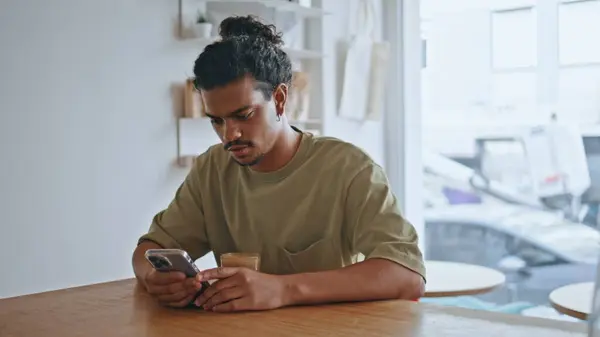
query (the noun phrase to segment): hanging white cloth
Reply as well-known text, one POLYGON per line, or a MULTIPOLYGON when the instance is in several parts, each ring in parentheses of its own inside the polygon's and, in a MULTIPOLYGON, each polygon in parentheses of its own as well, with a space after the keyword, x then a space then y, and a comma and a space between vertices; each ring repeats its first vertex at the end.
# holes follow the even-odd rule
POLYGON ((359 0, 355 18, 351 23, 357 29, 347 47, 346 52, 342 93, 339 110, 339 115, 349 119, 362 121, 367 120, 379 120, 383 106, 382 102, 384 97, 385 77, 389 61, 390 47, 388 42, 376 42, 374 34, 374 28, 376 20, 373 0, 359 0))

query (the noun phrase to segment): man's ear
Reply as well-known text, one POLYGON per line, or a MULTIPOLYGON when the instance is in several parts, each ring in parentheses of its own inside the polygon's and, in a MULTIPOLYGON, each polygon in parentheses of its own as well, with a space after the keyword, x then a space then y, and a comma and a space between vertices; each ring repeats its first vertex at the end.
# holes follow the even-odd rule
POLYGON ((287 85, 282 83, 277 86, 273 93, 273 99, 275 104, 276 112, 278 116, 282 116, 284 114, 287 101, 288 97, 288 87, 287 85))

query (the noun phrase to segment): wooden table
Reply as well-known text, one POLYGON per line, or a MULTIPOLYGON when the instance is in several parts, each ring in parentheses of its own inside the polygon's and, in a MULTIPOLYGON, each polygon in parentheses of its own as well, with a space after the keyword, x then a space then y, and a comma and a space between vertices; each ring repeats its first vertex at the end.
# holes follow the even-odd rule
POLYGON ((553 307, 558 311, 569 316, 584 320, 586 320, 591 311, 593 296, 594 282, 581 283, 573 284, 561 287, 551 292, 549 296, 550 301, 553 307))
POLYGON ((446 297, 487 293, 504 284, 506 279, 504 274, 493 269, 481 266, 460 263, 440 261, 426 261, 427 276, 427 280, 425 297, 446 297))
POLYGON ((134 280, 127 280, 0 300, 0 337, 38 337, 56 336, 117 337, 211 336, 235 337, 252 335, 261 336, 363 336, 430 337, 499 336, 522 337, 538 336, 551 337, 585 337, 586 326, 583 324, 446 307, 403 301, 389 301, 288 308, 263 312, 221 314, 192 309, 172 309, 161 307, 150 297, 138 288, 134 280))

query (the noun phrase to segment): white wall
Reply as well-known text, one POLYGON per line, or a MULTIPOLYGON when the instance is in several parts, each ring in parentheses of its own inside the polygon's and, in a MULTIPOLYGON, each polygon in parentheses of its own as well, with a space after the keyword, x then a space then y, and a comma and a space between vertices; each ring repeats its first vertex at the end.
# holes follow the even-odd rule
MULTIPOLYGON (((0 2, 0 154, 0 209, 1 215, 0 255, 12 265, 4 266, 0 284, 0 297, 4 297, 123 278, 131 277, 130 255, 139 235, 146 230, 155 212, 166 206, 187 171, 174 166, 176 151, 176 131, 174 115, 179 108, 180 96, 174 95, 172 87, 190 75, 198 49, 175 41, 177 2, 170 0, 58 0, 51 1, 15 0, 0 2)), ((324 91, 327 106, 326 133, 356 142, 382 163, 383 159, 381 123, 358 124, 340 120, 334 115, 338 105, 335 97, 337 69, 336 61, 329 57, 326 61, 327 81, 324 91)), ((335 13, 324 20, 325 40, 345 36, 347 3, 326 0, 326 9, 335 13)), ((210 256, 199 263, 203 266, 214 265, 210 256)), ((207 139, 215 139, 207 124, 207 139)))
MULTIPOLYGON (((343 54, 339 49, 349 37, 349 32, 353 31, 352 22, 354 14, 358 5, 358 1, 354 0, 339 1, 335 0, 323 0, 323 8, 331 13, 324 18, 323 25, 324 53, 329 56, 324 61, 323 67, 327 81, 323 91, 327 112, 325 120, 325 134, 343 139, 351 142, 362 148, 370 154, 376 162, 383 164, 384 160, 383 133, 383 122, 374 121, 358 122, 338 117, 339 100, 343 78, 343 54)), ((375 0, 375 10, 377 17, 381 18, 381 1, 375 0)), ((379 25, 375 32, 378 39, 381 35, 381 28, 379 25)), ((382 23, 379 18, 377 23, 382 23)))
POLYGON ((0 172, 0 208, 1 216, 0 255, 13 265, 4 267, 0 283, 0 297, 127 277, 131 276, 130 255, 138 236, 146 230, 154 213, 167 204, 186 171, 173 166, 176 150, 176 130, 171 86, 190 74, 197 51, 180 45, 173 39, 177 9, 176 1, 152 0, 62 0, 52 1, 21 0, 0 2, 0 138, 1 159, 0 172))

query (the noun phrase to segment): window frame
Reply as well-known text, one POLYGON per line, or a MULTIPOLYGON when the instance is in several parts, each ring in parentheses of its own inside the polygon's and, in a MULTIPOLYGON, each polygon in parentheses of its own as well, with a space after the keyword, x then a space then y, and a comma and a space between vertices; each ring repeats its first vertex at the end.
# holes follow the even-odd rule
POLYGON ((389 90, 386 96, 384 119, 384 164, 393 191, 396 195, 403 213, 407 219, 415 228, 419 236, 419 246, 425 255, 425 235, 424 228, 422 143, 421 138, 422 127, 421 102, 421 75, 423 55, 421 29, 420 0, 407 0, 389 1, 383 0, 383 34, 385 39, 391 42, 391 54, 388 75, 388 88, 398 88, 398 90, 389 90))

